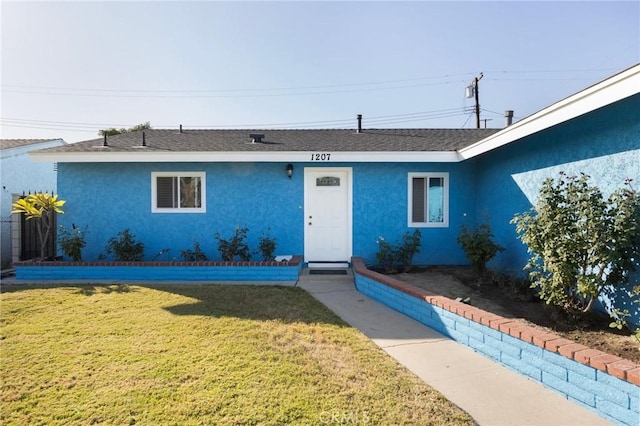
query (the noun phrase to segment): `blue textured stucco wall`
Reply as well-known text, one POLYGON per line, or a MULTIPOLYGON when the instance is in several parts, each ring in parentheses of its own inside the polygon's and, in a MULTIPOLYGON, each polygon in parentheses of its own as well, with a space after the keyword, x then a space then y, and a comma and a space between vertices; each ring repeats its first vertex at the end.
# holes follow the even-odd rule
MULTIPOLYGON (((523 274, 522 270, 529 257, 526 247, 518 240, 514 225, 509 223, 515 214, 527 211, 535 204, 542 182, 547 178, 557 178, 560 171, 573 175, 584 173, 591 176, 590 183, 598 187, 606 198, 612 192, 624 186, 625 179, 632 178, 634 189, 640 189, 640 95, 635 95, 606 108, 600 109, 528 137, 514 143, 487 153, 473 160, 477 170, 477 204, 476 217, 481 218, 487 213, 497 242, 507 248, 504 253, 499 253, 490 266, 495 269, 523 274)), ((634 313, 632 321, 636 323, 640 322, 640 307, 631 303, 626 293, 622 292, 617 295, 622 298, 619 306, 634 313)))
POLYGON ((361 257, 369 264, 375 264, 375 255, 378 250, 377 240, 380 236, 393 244, 399 240, 405 233, 420 229, 422 235, 420 252, 414 257, 414 264, 423 265, 446 264, 451 265, 468 263, 456 240, 462 223, 473 222, 475 196, 473 186, 473 169, 467 163, 410 163, 408 164, 360 164, 354 166, 353 189, 354 255, 361 257), (449 172, 449 228, 408 228, 408 204, 407 189, 409 172, 449 172))
POLYGON ((508 249, 499 254, 491 266, 501 269, 522 269, 528 257, 525 246, 518 240, 514 225, 509 223, 515 214, 529 210, 536 201, 538 192, 544 179, 549 177, 556 178, 561 170, 569 174, 585 173, 591 176, 591 184, 598 186, 605 196, 624 185, 625 178, 633 178, 635 189, 640 189, 640 95, 636 95, 609 107, 598 110, 538 133, 506 146, 487 153, 473 160, 477 170, 477 217, 481 219, 487 213, 497 242, 508 249))
MULTIPOLYGON (((103 252, 108 239, 128 227, 145 246, 146 260, 151 259, 163 249, 170 249, 169 253, 158 258, 162 260, 180 259, 180 250, 192 248, 195 239, 212 260, 220 259, 214 234, 218 232, 228 238, 237 226, 245 226, 249 229, 248 244, 257 252, 258 237, 268 228, 277 242, 277 254, 304 254, 303 168, 311 164, 295 164, 294 176, 289 180, 284 173, 285 163, 240 163, 230 164, 198 163, 159 164, 141 163, 118 164, 102 163, 60 163, 59 168, 59 193, 67 202, 64 213, 58 222, 68 228, 74 223, 81 227, 88 225, 87 246, 82 253, 85 260, 94 260, 103 252), (152 171, 206 171, 207 212, 203 214, 151 213, 151 175, 152 171)), ((322 166, 353 167, 353 253, 373 264, 378 247, 375 240, 380 236, 393 243, 410 229, 407 224, 407 189, 409 172, 450 172, 450 226, 446 228, 422 228, 422 250, 414 259, 415 264, 462 264, 467 262, 455 239, 463 222, 473 223, 474 204, 473 169, 465 163, 403 164, 348 164, 326 163, 322 166)))
POLYGON ((210 164, 188 163, 163 164, 137 163, 114 164, 108 163, 65 163, 59 165, 59 194, 66 201, 65 214, 60 216, 59 223, 69 228, 72 222, 81 227, 88 225, 87 245, 83 252, 84 260, 95 260, 100 253, 104 254, 107 241, 128 227, 145 246, 145 259, 150 260, 163 249, 170 249, 169 253, 158 258, 158 260, 181 260, 180 251, 193 248, 193 241, 197 240, 211 260, 219 260, 214 234, 219 231, 224 238, 229 238, 237 226, 249 228, 248 243, 256 252, 260 234, 270 228, 270 235, 277 238, 277 254, 302 254, 302 185, 295 176, 291 181, 285 176, 283 164, 210 164), (206 171, 207 212, 203 214, 151 213, 151 171, 206 171))

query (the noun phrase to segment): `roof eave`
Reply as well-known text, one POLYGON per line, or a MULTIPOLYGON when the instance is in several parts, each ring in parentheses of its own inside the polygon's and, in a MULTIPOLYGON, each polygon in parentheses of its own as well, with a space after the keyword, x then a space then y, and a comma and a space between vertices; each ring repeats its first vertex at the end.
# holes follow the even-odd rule
POLYGON ((640 92, 640 64, 628 69, 558 102, 488 137, 458 151, 463 159, 469 159, 564 122, 636 94, 640 92))
POLYGON ((144 149, 135 152, 127 151, 118 151, 112 148, 106 147, 99 152, 30 152, 30 158, 36 162, 83 163, 130 163, 134 162, 153 163, 165 162, 169 163, 186 162, 255 162, 338 163, 383 163, 408 162, 412 163, 423 162, 458 162, 464 160, 457 151, 360 151, 356 152, 336 151, 293 151, 271 152, 194 152, 148 151, 144 149))

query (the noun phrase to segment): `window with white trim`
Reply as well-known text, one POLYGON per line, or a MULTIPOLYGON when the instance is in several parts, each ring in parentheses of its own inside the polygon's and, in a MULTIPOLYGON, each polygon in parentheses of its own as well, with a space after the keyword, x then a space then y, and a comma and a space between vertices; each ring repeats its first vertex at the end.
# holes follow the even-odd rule
POLYGON ((408 226, 413 227, 448 227, 449 179, 449 173, 409 173, 408 178, 408 226))
POLYGON ((152 172, 151 178, 152 182, 152 212, 157 213, 206 213, 206 180, 204 172, 152 172))

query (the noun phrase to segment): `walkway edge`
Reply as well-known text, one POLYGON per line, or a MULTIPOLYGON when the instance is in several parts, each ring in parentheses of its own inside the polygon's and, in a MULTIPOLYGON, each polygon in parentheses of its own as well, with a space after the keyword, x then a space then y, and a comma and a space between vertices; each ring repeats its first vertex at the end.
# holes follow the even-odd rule
POLYGON ((424 325, 388 307, 357 291, 353 283, 335 282, 329 277, 324 281, 314 281, 300 280, 299 285, 353 327, 358 329, 392 357, 470 415, 481 425, 508 425, 535 426, 547 424, 568 425, 605 425, 609 423, 594 413, 568 400, 536 383, 502 366, 424 325))

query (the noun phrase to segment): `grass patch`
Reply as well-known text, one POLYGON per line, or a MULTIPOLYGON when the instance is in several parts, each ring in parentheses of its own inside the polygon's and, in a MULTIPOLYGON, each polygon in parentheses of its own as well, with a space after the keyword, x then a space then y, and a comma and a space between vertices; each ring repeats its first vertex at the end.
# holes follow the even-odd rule
POLYGON ((130 285, 67 287, 4 287, 1 295, 0 324, 1 374, 0 415, 1 424, 214 424, 218 425, 345 424, 474 424, 470 417, 397 363, 353 327, 349 326, 300 288, 264 286, 183 285, 146 287, 130 285))

